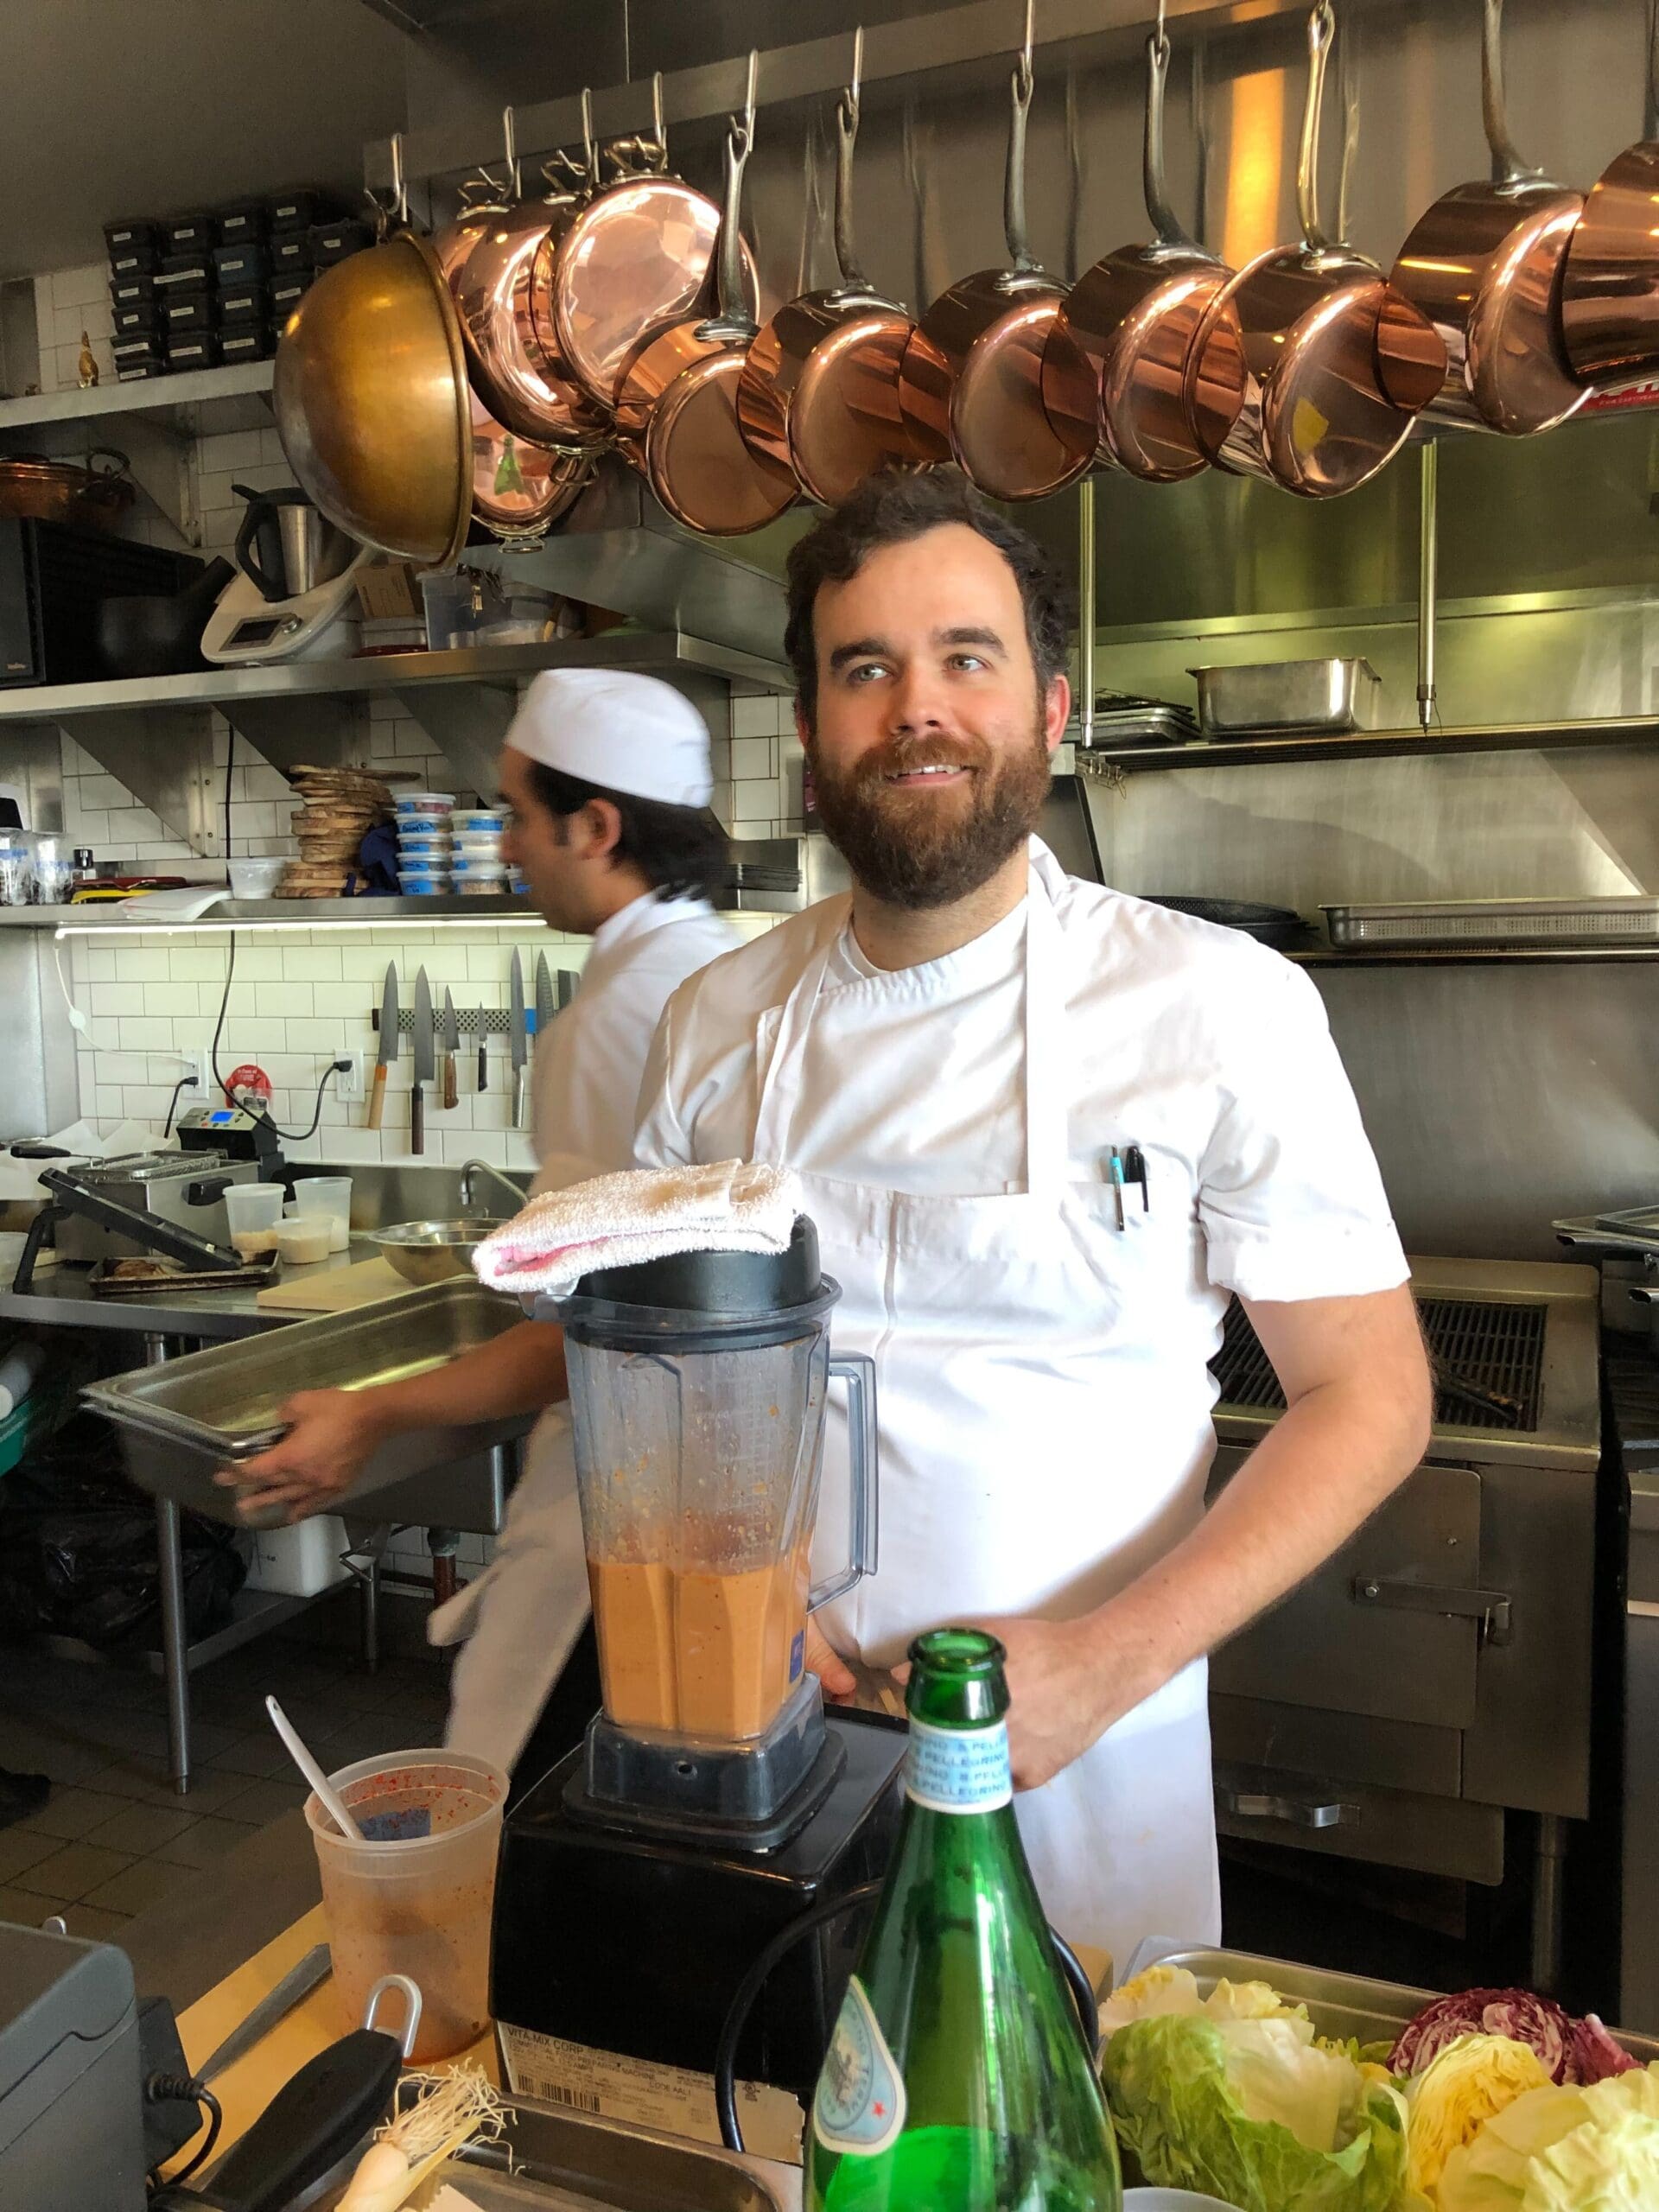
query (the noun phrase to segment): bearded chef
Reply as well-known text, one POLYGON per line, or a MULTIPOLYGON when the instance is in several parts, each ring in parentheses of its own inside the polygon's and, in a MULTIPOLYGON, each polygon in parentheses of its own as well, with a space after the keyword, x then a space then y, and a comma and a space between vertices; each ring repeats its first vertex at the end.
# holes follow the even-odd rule
MULTIPOLYGON (((1046 1905, 1063 1933, 1124 1956, 1148 1932, 1214 1942, 1220 1927, 1204 1656, 1320 1565, 1407 1475, 1427 1442, 1431 1393, 1403 1256, 1357 1108, 1313 987, 1296 969, 1245 938, 1067 875, 1033 834, 1069 709, 1063 599, 1045 555, 950 472, 874 476, 800 540, 790 558, 788 647, 798 690, 797 717, 824 829, 849 865, 854 887, 712 964, 671 996, 647 1067, 636 1158, 647 1166, 752 1158, 797 1169, 840 1300, 835 1341, 875 1360, 880 1471, 880 1571, 820 1616, 813 1664, 831 1696, 852 1693, 849 1667, 897 1668, 918 1631, 956 1621, 992 1624, 1007 1649, 1013 1759, 1020 1828, 1046 1905), (1288 1409, 1206 1515, 1214 1385, 1205 1366, 1236 1294, 1282 1383, 1288 1409)), ((836 1429, 827 1450, 819 1570, 843 1527, 844 1443, 836 1429)))
MULTIPOLYGON (((690 974, 740 942, 710 904, 728 863, 726 840, 709 809, 712 785, 708 729, 694 706, 655 678, 598 670, 547 671, 535 677, 506 735, 498 772, 512 817, 504 847, 550 926, 593 939, 577 995, 537 1042, 532 1065, 535 1194, 629 1166, 641 1076, 651 1039, 669 995, 690 974)), ((535 1428, 493 1563, 430 1619, 432 1641, 462 1645, 453 1669, 447 1743, 516 1770, 515 1789, 528 1786, 577 1742, 601 1698, 568 1420, 555 1408, 535 1428)), ((280 1504, 292 1519, 337 1507, 373 1451, 389 1438, 425 1427, 492 1421, 557 1406, 568 1395, 561 1331, 556 1325, 527 1321, 429 1375, 363 1390, 300 1392, 283 1409, 289 1428, 278 1446, 219 1477, 239 1490, 244 1510, 280 1504)))

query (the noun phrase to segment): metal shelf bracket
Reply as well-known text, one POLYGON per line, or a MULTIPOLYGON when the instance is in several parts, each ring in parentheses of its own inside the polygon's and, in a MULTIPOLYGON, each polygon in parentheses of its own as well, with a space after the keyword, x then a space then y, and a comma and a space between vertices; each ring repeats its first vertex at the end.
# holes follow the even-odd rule
POLYGON ((274 768, 289 776, 298 765, 361 766, 368 760, 368 733, 365 704, 362 698, 315 694, 302 696, 232 696, 221 702, 218 709, 235 730, 274 768))
POLYGON ((108 709, 92 714, 60 713, 48 717, 156 817, 172 835, 186 842, 198 857, 218 855, 221 847, 217 822, 211 711, 205 708, 108 709))

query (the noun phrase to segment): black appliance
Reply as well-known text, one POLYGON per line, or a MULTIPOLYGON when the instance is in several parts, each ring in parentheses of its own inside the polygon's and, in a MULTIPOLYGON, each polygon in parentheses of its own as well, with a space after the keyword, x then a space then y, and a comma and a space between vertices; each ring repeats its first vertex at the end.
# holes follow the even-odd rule
POLYGON ((95 680, 103 675, 97 646, 98 611, 103 601, 112 596, 178 593, 202 571, 200 560, 97 531, 31 518, 0 517, 0 689, 95 680))

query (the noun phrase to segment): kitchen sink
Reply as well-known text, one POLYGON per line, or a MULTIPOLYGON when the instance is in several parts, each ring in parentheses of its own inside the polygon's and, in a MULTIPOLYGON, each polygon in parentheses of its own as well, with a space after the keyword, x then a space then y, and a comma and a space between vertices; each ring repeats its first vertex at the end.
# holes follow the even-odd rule
MULTIPOLYGON (((313 1175, 350 1175, 353 1183, 351 1228, 358 1236, 411 1220, 460 1219, 468 1210, 462 1200, 462 1169, 457 1165, 404 1161, 389 1163, 350 1161, 291 1163, 296 1182, 313 1175)), ((507 1211, 505 1193, 497 1178, 502 1176, 522 1193, 530 1181, 527 1173, 492 1167, 488 1175, 480 1175, 473 1193, 473 1211, 498 1217, 507 1211)))
POLYGON ((499 2145, 474 2145, 442 2169, 437 2179, 449 2181, 479 2212, 782 2212, 780 2199, 751 2161, 686 2141, 574 2116, 531 2098, 505 2099, 506 2129, 499 2145))
MULTIPOLYGON (((138 1486, 219 1522, 242 1526, 232 1491, 214 1484, 215 1471, 265 1449, 281 1435, 280 1408, 289 1396, 302 1389, 364 1388, 431 1370, 518 1325, 524 1317, 516 1302, 467 1278, 457 1277, 355 1309, 229 1342, 92 1385, 82 1394, 120 1433, 129 1475, 138 1486)), ((397 1437, 378 1449, 334 1510, 352 1516, 495 1533, 505 1504, 505 1446, 529 1431, 534 1417, 527 1415, 487 1424, 443 1426, 397 1437)))

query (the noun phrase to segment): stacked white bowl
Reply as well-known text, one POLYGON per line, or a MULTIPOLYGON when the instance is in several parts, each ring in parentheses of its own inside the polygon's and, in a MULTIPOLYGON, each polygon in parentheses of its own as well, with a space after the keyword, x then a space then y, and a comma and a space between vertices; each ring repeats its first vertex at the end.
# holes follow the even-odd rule
POLYGON ((452 816, 453 840, 452 871, 454 889, 461 895, 500 896, 510 889, 502 843, 506 817, 504 809, 480 805, 456 809, 452 816))
POLYGON ((454 793, 416 791, 398 793, 394 798, 398 845, 398 873, 401 889, 406 896, 447 895, 452 886, 454 793))

